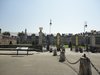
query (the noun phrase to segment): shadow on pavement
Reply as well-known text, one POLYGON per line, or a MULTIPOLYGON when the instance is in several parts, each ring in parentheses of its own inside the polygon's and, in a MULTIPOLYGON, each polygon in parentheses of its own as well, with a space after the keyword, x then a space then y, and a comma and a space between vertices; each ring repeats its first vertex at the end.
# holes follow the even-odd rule
POLYGON ((76 74, 77 72, 77 75, 78 75, 78 73, 72 66, 67 63, 62 63, 64 64, 71 68, 76 74))
MULTIPOLYGON (((22 55, 26 55, 28 54, 19 54, 17 55, 18 54, 8 53, 0 53, 0 55, 16 55, 17 56, 22 55)), ((28 55, 33 55, 33 53, 29 54, 28 55)))
POLYGON ((12 55, 14 56, 10 56, 13 57, 25 57, 22 55, 12 55))

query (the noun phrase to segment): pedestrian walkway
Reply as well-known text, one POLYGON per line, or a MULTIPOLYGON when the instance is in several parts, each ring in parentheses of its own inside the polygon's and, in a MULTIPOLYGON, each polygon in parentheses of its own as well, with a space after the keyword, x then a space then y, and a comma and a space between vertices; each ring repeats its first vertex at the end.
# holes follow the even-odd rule
MULTIPOLYGON (((79 70, 79 63, 75 65, 71 65, 66 62, 68 61, 62 62, 64 63, 59 62, 59 53, 60 55, 59 51, 58 54, 57 52, 58 56, 53 56, 53 53, 47 52, 37 52, 33 51, 35 52, 29 52, 33 54, 31 55, 26 56, 28 55, 26 55, 0 55, 0 75, 77 75, 77 73, 79 70)), ((69 61, 73 62, 80 58, 82 55, 82 53, 78 53, 72 52, 68 49, 66 49, 66 54, 65 52, 67 59, 68 57, 69 61)), ((98 54, 88 53, 86 54, 90 54, 87 56, 89 56, 93 59, 90 60, 95 64, 98 69, 100 69, 100 63, 99 65, 100 60, 98 60, 100 57, 100 55, 98 54)), ((93 71, 93 75, 98 75, 96 71, 94 69, 93 71)), ((22 52, 22 54, 26 53, 24 52, 22 52)))
POLYGON ((33 55, 25 56, 25 55, 21 57, 21 55, 8 55, 10 56, 6 55, 1 55, 0 58, 0 75, 75 75, 77 74, 73 71, 71 71, 71 69, 58 61, 57 57, 52 56, 52 53, 46 52, 44 53, 38 53, 40 54, 34 53, 33 55))

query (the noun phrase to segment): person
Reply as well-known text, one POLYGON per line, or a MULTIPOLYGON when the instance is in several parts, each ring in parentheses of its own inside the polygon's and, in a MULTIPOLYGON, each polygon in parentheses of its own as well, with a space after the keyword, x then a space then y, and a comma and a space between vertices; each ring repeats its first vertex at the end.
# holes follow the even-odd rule
POLYGON ((47 44, 47 49, 49 52, 49 44, 47 44))
POLYGON ((72 44, 70 40, 69 45, 69 47, 72 52, 72 44))
POLYGON ((83 53, 83 51, 81 47, 79 47, 80 54, 81 53, 83 53))

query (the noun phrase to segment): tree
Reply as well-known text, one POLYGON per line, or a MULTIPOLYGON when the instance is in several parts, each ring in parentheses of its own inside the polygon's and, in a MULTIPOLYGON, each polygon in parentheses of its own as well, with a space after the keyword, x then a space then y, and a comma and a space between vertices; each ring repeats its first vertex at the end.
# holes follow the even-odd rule
POLYGON ((20 37, 24 36, 26 34, 23 32, 19 32, 18 35, 20 37))
POLYGON ((19 39, 19 43, 25 43, 25 33, 23 32, 19 32, 18 35, 19 38, 17 39, 19 39))
POLYGON ((36 37, 34 33, 31 35, 32 39, 32 45, 36 45, 36 37))
POLYGON ((4 32, 1 34, 5 35, 10 36, 10 32, 4 32))

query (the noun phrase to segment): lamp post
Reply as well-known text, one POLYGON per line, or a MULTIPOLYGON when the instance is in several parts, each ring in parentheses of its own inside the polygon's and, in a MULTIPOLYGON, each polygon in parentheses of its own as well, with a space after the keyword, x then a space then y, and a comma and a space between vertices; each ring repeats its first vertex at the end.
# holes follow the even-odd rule
POLYGON ((50 35, 47 36, 47 50, 50 51, 49 47, 50 49, 51 39, 51 27, 52 23, 50 18, 50 21, 49 26, 50 24, 49 33, 50 35))
POLYGON ((49 22, 50 28, 50 32, 49 32, 51 35, 51 30, 52 20, 50 18, 50 24, 49 22))
POLYGON ((52 20, 50 18, 50 24, 49 22, 50 26, 50 33, 49 31, 50 35, 50 46, 52 44, 52 40, 51 31, 52 20))
POLYGON ((87 28, 87 22, 85 22, 84 29, 84 34, 85 32, 85 28, 87 28))
POLYGON ((87 42, 86 37, 86 33, 85 29, 87 28, 87 22, 85 22, 84 29, 84 35, 85 45, 85 49, 88 49, 86 48, 87 42))
POLYGON ((86 50, 88 53, 88 34, 87 31, 85 37, 86 35, 86 50))

